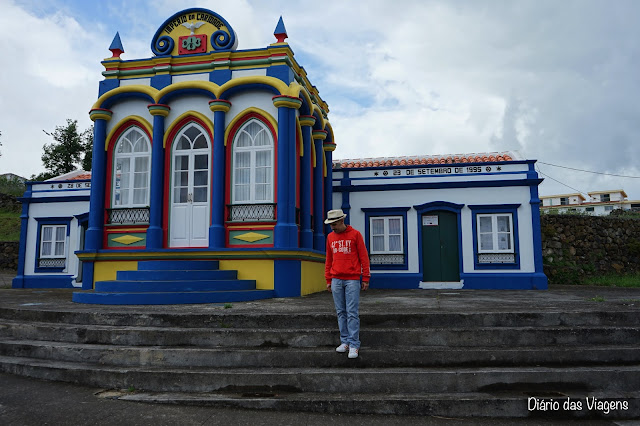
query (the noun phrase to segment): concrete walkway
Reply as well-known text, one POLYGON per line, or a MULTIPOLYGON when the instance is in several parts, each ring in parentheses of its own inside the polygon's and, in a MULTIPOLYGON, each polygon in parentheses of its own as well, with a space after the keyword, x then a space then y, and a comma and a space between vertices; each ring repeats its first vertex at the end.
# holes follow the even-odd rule
MULTIPOLYGON (((79 424, 114 425, 118 424, 145 425, 214 425, 218 424, 237 425, 322 425, 336 423, 354 425, 462 425, 470 424, 470 420, 423 417, 368 415, 335 415, 311 413, 274 412, 200 407, 157 405, 107 399, 96 396, 101 390, 77 385, 43 381, 0 373, 0 425, 56 425, 79 424)), ((361 315, 391 313, 395 312, 412 313, 456 312, 461 313, 486 312, 524 312, 627 311, 640 309, 640 289, 631 289, 563 286, 546 291, 411 290, 369 290, 361 295, 361 315)), ((333 313, 333 302, 329 293, 320 293, 301 298, 279 299, 235 303, 229 308, 218 304, 147 306, 107 306, 78 304, 71 302, 71 290, 47 289, 6 289, 0 289, 0 309, 40 310, 51 311, 140 313, 231 315, 270 313, 333 313)), ((478 425, 540 424, 611 425, 630 425, 635 423, 622 421, 571 421, 475 419, 471 423, 478 425)))
MULTIPOLYGON (((387 290, 371 289, 361 293, 360 314, 417 313, 451 312, 460 313, 483 312, 546 312, 631 310, 640 309, 640 289, 573 286, 557 286, 548 291, 496 290, 387 290)), ((328 291, 298 298, 284 298, 232 303, 230 308, 220 304, 160 305, 136 305, 132 306, 79 304, 71 301, 72 289, 6 289, 0 289, 0 308, 12 308, 59 311, 140 313, 211 314, 222 312, 226 314, 253 313, 334 313, 333 300, 328 291)))

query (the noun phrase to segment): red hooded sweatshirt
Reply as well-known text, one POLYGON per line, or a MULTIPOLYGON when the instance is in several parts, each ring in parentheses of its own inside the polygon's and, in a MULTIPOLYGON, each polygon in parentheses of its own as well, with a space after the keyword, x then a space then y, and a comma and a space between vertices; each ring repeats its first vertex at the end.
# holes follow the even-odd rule
POLYGON ((325 272, 326 283, 330 283, 332 278, 336 278, 346 280, 359 280, 362 274, 362 281, 369 282, 370 278, 370 265, 367 251, 361 233, 349 225, 346 228, 342 233, 331 232, 327 238, 325 272))

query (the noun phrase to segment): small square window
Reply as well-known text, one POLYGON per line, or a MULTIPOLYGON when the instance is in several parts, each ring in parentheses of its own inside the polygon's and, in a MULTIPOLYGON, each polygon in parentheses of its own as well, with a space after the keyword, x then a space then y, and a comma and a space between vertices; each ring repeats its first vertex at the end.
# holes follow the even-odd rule
POLYGON ((478 249, 478 253, 513 253, 513 223, 512 214, 508 213, 503 213, 499 214, 477 214, 478 249))

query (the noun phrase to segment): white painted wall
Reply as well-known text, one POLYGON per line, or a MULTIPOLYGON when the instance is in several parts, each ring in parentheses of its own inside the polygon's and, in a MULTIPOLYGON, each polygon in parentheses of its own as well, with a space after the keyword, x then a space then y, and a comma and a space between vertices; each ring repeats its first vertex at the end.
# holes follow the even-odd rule
POLYGON ((226 126, 239 114, 246 109, 252 107, 260 109, 270 114, 275 119, 276 123, 278 119, 278 112, 272 101, 273 94, 266 92, 259 92, 257 93, 240 93, 233 96, 228 100, 232 103, 232 105, 229 111, 226 115, 226 126))
MULTIPOLYGON (((79 261, 74 252, 79 249, 79 244, 80 228, 75 217, 71 220, 69 232, 66 243, 66 254, 67 260, 64 272, 50 273, 46 272, 40 273, 35 273, 36 260, 38 225, 37 218, 71 217, 89 212, 89 201, 73 202, 35 203, 31 203, 29 207, 29 216, 27 230, 27 235, 25 257, 25 275, 68 275, 77 276, 79 261)), ((59 193, 57 195, 67 195, 59 193)))
POLYGON ((146 120, 149 124, 153 125, 153 117, 149 112, 147 107, 150 102, 142 99, 130 99, 125 102, 117 103, 111 108, 113 114, 111 119, 107 123, 107 135, 113 129, 120 125, 122 121, 129 118, 133 115, 141 117, 146 120))
POLYGON ((172 78, 172 83, 176 83, 190 81, 210 81, 210 74, 208 73, 200 73, 196 74, 191 74, 173 75, 172 78))
POLYGON ((266 68, 258 68, 256 69, 252 69, 238 70, 232 71, 232 79, 241 77, 254 76, 266 76, 266 68))
MULTIPOLYGON (((518 223, 520 270, 511 270, 507 272, 534 272, 532 216, 531 211, 529 186, 522 187, 472 188, 421 189, 414 190, 350 192, 350 224, 364 234, 365 226, 365 215, 361 208, 390 207, 411 207, 407 214, 408 267, 407 271, 383 271, 387 273, 419 272, 418 232, 420 232, 418 213, 412 206, 437 201, 443 201, 465 205, 461 212, 463 273, 488 273, 505 272, 505 270, 474 270, 474 257, 472 215, 469 205, 521 204, 517 211, 518 223)), ((342 194, 334 191, 333 198, 334 208, 340 208, 342 203, 342 194)), ((333 178, 340 177, 337 173, 333 178)))

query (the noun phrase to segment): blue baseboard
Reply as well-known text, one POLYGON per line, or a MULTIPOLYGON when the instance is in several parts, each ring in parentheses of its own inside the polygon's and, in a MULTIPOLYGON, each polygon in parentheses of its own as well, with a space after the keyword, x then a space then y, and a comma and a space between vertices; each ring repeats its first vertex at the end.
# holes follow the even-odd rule
POLYGON ((370 283, 370 288, 375 289, 419 289, 419 283, 422 279, 422 275, 418 273, 409 273, 389 274, 372 272, 370 283))
POLYGON ((461 277, 464 281, 464 289, 493 289, 516 290, 547 290, 548 286, 547 277, 541 273, 489 273, 487 274, 461 274, 461 277))
POLYGON ((72 284, 73 275, 24 275, 18 283, 17 278, 13 280, 12 285, 13 288, 74 288, 72 284))
MULTIPOLYGON (((462 273, 460 278, 465 281, 463 289, 493 289, 516 290, 544 290, 548 289, 547 277, 541 273, 488 273, 482 274, 478 273, 466 274, 462 273)), ((370 288, 375 289, 418 289, 419 285, 422 280, 422 274, 418 273, 402 273, 398 274, 380 273, 373 272, 370 283, 370 288)))

